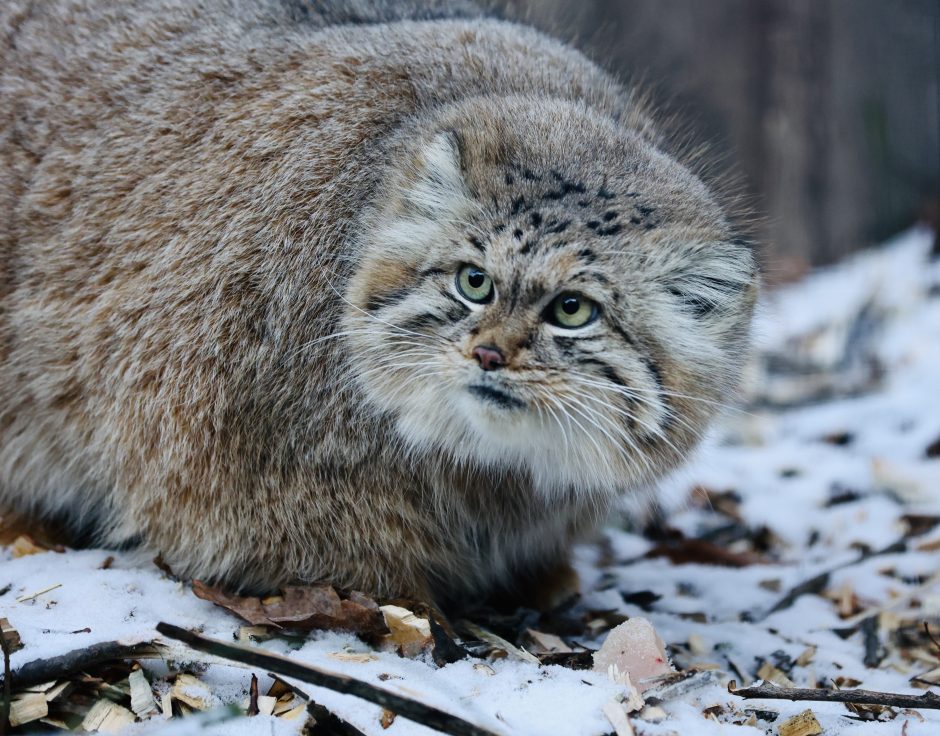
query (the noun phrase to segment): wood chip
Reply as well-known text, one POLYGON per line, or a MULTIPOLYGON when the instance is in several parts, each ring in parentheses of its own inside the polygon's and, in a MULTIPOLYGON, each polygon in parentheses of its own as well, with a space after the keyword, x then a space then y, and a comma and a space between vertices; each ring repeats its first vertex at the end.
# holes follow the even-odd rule
POLYGON ((703 656, 709 654, 712 649, 707 643, 702 636, 696 633, 691 633, 688 638, 688 646, 691 653, 697 656, 703 656))
POLYGON ((380 607, 390 633, 385 639, 396 646, 403 656, 410 657, 416 656, 430 646, 433 640, 428 619, 418 617, 411 610, 395 605, 384 605, 380 607))
POLYGON ((258 714, 269 716, 274 713, 274 709, 277 703, 277 699, 272 696, 264 695, 258 696, 258 714))
POLYGON ((307 713, 306 704, 300 704, 280 715, 280 717, 286 720, 294 720, 307 713))
POLYGON ((129 710, 108 699, 104 698, 97 701, 88 712, 81 724, 81 728, 86 731, 98 731, 106 733, 117 733, 136 721, 134 714, 129 710))
POLYGON ((805 667, 811 663, 817 651, 817 647, 813 645, 808 647, 794 660, 794 664, 796 665, 805 667))
POLYGON ((808 709, 780 724, 778 732, 780 736, 819 736, 824 733, 822 728, 815 716, 812 710, 808 709))
POLYGON ((160 704, 160 708, 164 719, 168 719, 172 718, 172 697, 169 690, 161 695, 160 704))
POLYGON ((326 655, 333 659, 339 661, 357 663, 365 663, 375 661, 379 659, 376 655, 368 652, 333 652, 326 655))
POLYGON ((396 717, 395 713, 387 709, 383 709, 380 716, 380 724, 383 729, 388 729, 394 722, 396 717))
POLYGON ((525 650, 517 647, 501 637, 469 621, 462 621, 461 625, 466 629, 474 636, 495 648, 504 652, 513 658, 533 664, 540 664, 539 660, 533 655, 525 650))
POLYGON ((2 636, 8 652, 12 653, 21 649, 24 647, 20 635, 12 625, 6 618, 0 618, 0 636, 2 636))
POLYGON ((608 701, 602 708, 603 713, 614 728, 616 736, 636 736, 636 733, 628 717, 621 704, 615 701, 608 701))
POLYGON ((139 717, 143 718, 156 710, 156 703, 153 697, 151 686, 146 677, 142 669, 136 669, 131 672, 128 678, 131 700, 131 710, 139 717))
POLYGON ((526 636, 531 645, 532 652, 536 654, 547 653, 570 653, 575 651, 570 647, 558 636, 553 634, 542 632, 532 629, 526 629, 526 636))
POLYGON ((9 724, 14 727, 35 721, 48 716, 48 704, 44 693, 25 693, 11 699, 9 715, 9 724))
POLYGON ((192 675, 181 673, 177 677, 170 691, 172 698, 196 710, 205 710, 210 707, 211 695, 208 685, 192 675))
POLYGON ((17 537, 10 546, 11 553, 13 558, 18 558, 48 551, 47 549, 36 544, 29 535, 23 534, 17 537))
POLYGON ((766 682, 771 682, 782 687, 793 688, 797 685, 783 672, 768 661, 765 661, 758 670, 757 675, 758 679, 764 680, 766 682))
POLYGON ((249 626, 241 626, 238 631, 237 640, 243 644, 249 644, 253 642, 259 642, 268 640, 272 638, 271 629, 269 626, 259 625, 251 625, 249 626))

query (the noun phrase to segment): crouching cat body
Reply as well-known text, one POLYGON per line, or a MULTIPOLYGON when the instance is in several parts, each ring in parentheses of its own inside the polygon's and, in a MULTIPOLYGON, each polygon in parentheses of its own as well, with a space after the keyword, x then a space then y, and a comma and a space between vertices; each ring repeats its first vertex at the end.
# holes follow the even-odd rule
POLYGON ((380 594, 412 594, 451 602, 504 587, 563 562, 572 539, 597 525, 619 497, 645 487, 681 460, 736 382, 757 287, 753 259, 706 185, 662 150, 656 132, 629 93, 577 52, 526 27, 469 16, 473 10, 428 2, 422 21, 401 20, 401 5, 377 3, 373 20, 309 10, 304 2, 56 1, 7 3, 0 12, 0 258, 0 501, 91 528, 105 544, 140 543, 185 575, 267 590, 292 580, 323 580, 380 594))

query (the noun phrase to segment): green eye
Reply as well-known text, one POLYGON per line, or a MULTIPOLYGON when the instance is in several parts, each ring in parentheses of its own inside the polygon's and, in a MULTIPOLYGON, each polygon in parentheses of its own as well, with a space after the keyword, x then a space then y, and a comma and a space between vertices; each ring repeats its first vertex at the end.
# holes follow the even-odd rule
POLYGON ((492 279, 482 270, 474 266, 466 265, 461 268, 457 275, 456 284, 458 291, 468 300, 478 303, 487 303, 492 299, 493 291, 492 279))
POLYGON ((582 327, 593 321, 597 315, 597 305, 591 300, 581 295, 570 293, 565 293, 556 297, 550 305, 547 316, 550 323, 564 328, 573 329, 582 327))

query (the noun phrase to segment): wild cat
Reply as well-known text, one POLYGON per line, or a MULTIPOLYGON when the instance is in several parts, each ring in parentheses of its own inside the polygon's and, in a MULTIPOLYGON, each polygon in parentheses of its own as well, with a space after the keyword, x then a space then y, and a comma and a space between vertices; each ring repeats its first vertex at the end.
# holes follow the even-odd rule
POLYGON ((579 53, 527 27, 477 16, 467 3, 134 0, 8 0, 0 11, 0 250, 0 500, 93 531, 100 543, 159 551, 176 572, 245 589, 271 589, 288 582, 322 580, 380 595, 410 595, 454 603, 501 590, 511 592, 565 564, 571 542, 596 527, 619 499, 648 485, 682 460, 737 382, 757 288, 754 259, 710 188, 671 155, 631 93, 579 53))

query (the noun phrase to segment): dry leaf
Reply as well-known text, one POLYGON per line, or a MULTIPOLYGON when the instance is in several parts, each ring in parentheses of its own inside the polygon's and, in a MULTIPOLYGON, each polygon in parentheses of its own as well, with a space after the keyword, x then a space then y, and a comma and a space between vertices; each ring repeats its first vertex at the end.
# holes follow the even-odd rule
POLYGON ((778 732, 780 736, 819 736, 824 733, 822 728, 815 716, 812 710, 808 709, 780 724, 778 732))
POLYGON ((751 553, 730 551, 711 542, 701 539, 683 539, 678 541, 657 545, 645 554, 646 558, 667 557, 674 565, 693 564, 700 564, 739 568, 757 564, 766 564, 767 561, 758 555, 751 553))
POLYGON ((389 633, 381 611, 376 603, 360 593, 352 592, 344 599, 329 585, 290 586, 283 589, 281 595, 263 599, 229 594, 218 588, 207 586, 198 581, 193 581, 193 592, 199 597, 223 607, 254 625, 269 625, 308 630, 320 629, 345 630, 366 636, 379 636, 389 633))

